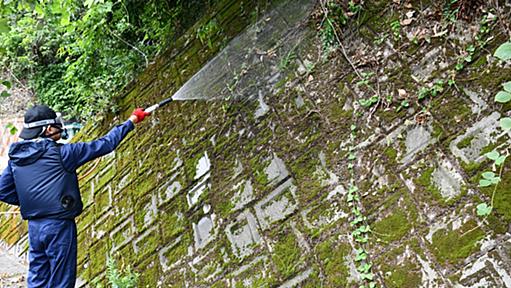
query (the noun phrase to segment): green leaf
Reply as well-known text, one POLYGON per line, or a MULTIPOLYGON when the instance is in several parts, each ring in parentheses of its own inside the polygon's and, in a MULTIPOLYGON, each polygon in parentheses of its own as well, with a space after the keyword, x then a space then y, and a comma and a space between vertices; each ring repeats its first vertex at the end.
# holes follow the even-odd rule
POLYGON ((493 172, 488 171, 483 173, 482 172, 482 177, 485 179, 490 180, 494 178, 495 178, 495 173, 493 172))
POLYGON ((360 99, 359 102, 361 106, 366 108, 370 107, 373 103, 369 100, 365 99, 360 99))
POLYGON ((419 90, 418 95, 418 100, 424 99, 425 98, 429 95, 430 91, 429 89, 425 87, 421 87, 419 90))
POLYGON ((478 205, 477 206, 477 215, 480 216, 486 216, 490 214, 492 210, 492 207, 487 205, 486 203, 482 203, 478 205))
POLYGON ((351 226, 354 226, 361 222, 363 222, 364 218, 365 217, 359 216, 357 217, 352 221, 350 223, 351 226))
POLYGON ((39 16, 43 17, 44 15, 44 11, 42 7, 39 3, 37 3, 34 8, 34 10, 39 16))
POLYGON ((1 98, 5 98, 10 96, 11 94, 8 92, 4 90, 4 91, 1 92, 0 95, 1 98))
POLYGON ((495 160, 495 164, 498 166, 502 165, 506 159, 508 157, 504 155, 503 155, 501 156, 496 159, 495 160))
POLYGON ((505 117, 500 119, 500 125, 502 129, 506 131, 511 129, 511 118, 507 117, 505 117))
POLYGON ((6 33, 10 31, 10 27, 9 27, 7 19, 1 18, 0 19, 0 34, 2 33, 6 33))
POLYGON ((8 132, 12 135, 15 135, 18 131, 18 130, 14 124, 12 123, 7 123, 5 127, 10 131, 8 132))
POLYGON ((511 81, 509 82, 507 82, 502 84, 505 91, 510 92, 511 94, 511 81))
POLYGON ((374 279, 374 275, 371 273, 361 273, 360 275, 362 280, 367 280, 372 281, 374 279))
POLYGON ((64 27, 70 24, 70 13, 67 11, 65 11, 63 12, 61 17, 62 17, 60 22, 61 26, 65 26, 64 27))
POLYGON ((354 193, 358 191, 359 190, 357 186, 351 186, 350 185, 349 190, 348 192, 350 193, 354 193))
POLYGON ((494 56, 502 60, 507 60, 511 59, 511 42, 507 42, 498 47, 494 54, 494 56))
POLYGON ((494 161, 498 159, 500 155, 498 151, 493 150, 493 151, 486 153, 485 156, 489 159, 494 160, 494 161))
POLYGON ((368 241, 368 237, 366 235, 362 236, 358 235, 359 236, 355 236, 355 241, 359 243, 367 243, 368 241))
POLYGON ((487 187, 493 184, 492 183, 490 180, 488 180, 484 179, 480 179, 479 182, 479 187, 487 187))
POLYGON ((357 249, 357 254, 355 258, 355 261, 359 262, 360 261, 364 260, 368 257, 367 256, 366 252, 362 249, 358 250, 357 249))
POLYGON ((370 270, 372 266, 372 265, 368 263, 364 263, 364 264, 359 265, 357 268, 358 271, 364 273, 368 273, 370 270))
POLYGON ((12 87, 12 83, 10 81, 6 80, 4 80, 3 82, 2 80, 2 85, 4 85, 7 89, 11 89, 12 87))
POLYGON ((499 177, 495 177, 490 180, 492 183, 492 184, 496 184, 500 182, 501 178, 499 177))
POLYGON ((368 225, 364 225, 360 227, 359 226, 358 230, 363 233, 366 233, 370 231, 370 226, 368 225))
POLYGON ((94 4, 95 4, 95 1, 93 0, 86 0, 84 3, 85 6, 89 8, 94 4))
POLYGON ((495 101, 501 103, 506 103, 510 101, 511 99, 511 93, 509 93, 505 91, 499 91, 496 95, 495 97, 495 101))

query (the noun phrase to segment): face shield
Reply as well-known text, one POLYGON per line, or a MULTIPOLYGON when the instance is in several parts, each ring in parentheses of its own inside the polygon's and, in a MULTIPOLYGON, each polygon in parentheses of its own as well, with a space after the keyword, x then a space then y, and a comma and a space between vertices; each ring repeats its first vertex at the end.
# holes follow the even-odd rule
POLYGON ((65 140, 68 139, 68 134, 66 129, 65 128, 65 124, 63 119, 61 113, 56 113, 57 117, 53 119, 46 119, 24 124, 24 128, 30 129, 32 128, 43 127, 39 136, 42 137, 50 137, 57 134, 61 133, 61 139, 65 140), (57 128, 59 131, 49 135, 44 135, 47 126, 51 126, 57 128))
POLYGON ((55 118, 56 123, 53 125, 51 125, 59 129, 61 134, 61 139, 66 140, 68 139, 69 135, 67 130, 65 127, 65 123, 62 117, 61 113, 55 113, 57 114, 57 118, 55 118))

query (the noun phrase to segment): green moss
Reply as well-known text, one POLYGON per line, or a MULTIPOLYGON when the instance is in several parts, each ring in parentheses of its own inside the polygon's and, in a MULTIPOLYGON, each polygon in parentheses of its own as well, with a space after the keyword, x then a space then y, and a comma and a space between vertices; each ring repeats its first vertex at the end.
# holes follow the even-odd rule
MULTIPOLYGON (((439 97, 434 98, 431 103, 431 112, 433 116, 440 124, 444 128, 442 135, 448 139, 453 134, 457 134, 466 122, 470 121, 472 113, 471 109, 464 100, 451 92, 446 92, 446 94, 439 97)), ((461 146, 469 144, 465 142, 461 146)))
POLYGON ((313 288, 322 287, 322 285, 323 281, 321 279, 318 270, 318 268, 315 264, 312 268, 314 269, 307 279, 304 280, 300 285, 300 287, 307 288, 313 288))
POLYGON ((105 272, 105 267, 109 248, 107 243, 105 242, 107 241, 101 241, 97 243, 90 249, 90 255, 92 260, 90 264, 90 276, 92 277, 96 277, 97 275, 104 274, 105 272))
POLYGON ((435 121, 433 124, 433 128, 432 137, 435 138, 439 139, 440 138, 443 136, 444 132, 443 128, 438 124, 435 121))
POLYGON ((482 166, 482 162, 477 162, 473 161, 469 163, 468 164, 463 161, 460 161, 460 164, 469 177, 474 175, 481 167, 482 166))
MULTIPOLYGON (((401 181, 397 178, 395 174, 391 174, 387 173, 388 185, 385 185, 377 189, 376 192, 370 193, 361 199, 364 208, 365 208, 367 215, 371 215, 379 210, 383 200, 386 209, 393 203, 390 199, 397 201, 401 196, 400 192, 403 188, 401 181)), ((365 181, 359 184, 359 189, 362 191, 372 191, 377 187, 373 187, 373 181, 365 181)), ((386 171, 392 171, 391 169, 386 171)))
POLYGON ((232 198, 224 197, 224 201, 221 201, 223 202, 217 204, 217 209, 214 211, 218 211, 220 217, 225 218, 226 218, 235 211, 232 210, 236 207, 235 206, 232 202, 231 199, 232 198))
POLYGON ((494 62, 489 69, 485 70, 482 74, 480 70, 474 70, 473 74, 468 77, 469 78, 476 76, 475 85, 482 87, 485 87, 486 90, 493 91, 497 91, 502 88, 501 84, 505 82, 509 81, 510 77, 509 76, 511 72, 509 68, 502 68, 498 63, 494 62))
POLYGON ((479 57, 477 60, 470 65, 473 68, 479 68, 487 64, 487 57, 479 57))
POLYGON ((186 230, 187 225, 189 225, 189 219, 185 215, 185 208, 187 204, 185 196, 175 197, 171 205, 163 210, 159 216, 158 221, 162 230, 162 240, 167 243, 182 233, 186 230))
MULTIPOLYGON (((314 241, 318 238, 323 234, 328 234, 328 232, 334 230, 338 229, 340 222, 346 221, 346 218, 341 217, 336 221, 325 221, 325 219, 334 219, 337 215, 339 213, 339 209, 336 204, 334 204, 329 201, 321 201, 319 205, 310 207, 305 216, 310 223, 312 223, 312 227, 303 227, 304 232, 306 232, 309 237, 310 241, 314 241)), ((343 212, 348 213, 350 208, 346 206, 347 207, 343 207, 343 212)))
POLYGON ((192 244, 192 237, 189 233, 185 233, 175 245, 170 248, 164 253, 163 252, 162 256, 165 257, 167 267, 168 266, 170 266, 179 261, 184 259, 186 256, 188 252, 188 246, 192 244))
POLYGON ((472 135, 471 135, 458 142, 457 146, 459 149, 463 149, 471 146, 472 140, 474 140, 475 137, 472 135))
POLYGON ((406 213, 402 210, 400 210, 383 219, 373 224, 372 223, 372 228, 382 240, 388 242, 398 240, 405 236, 409 232, 411 228, 411 224, 406 213))
POLYGON ((157 250, 157 249, 160 245, 161 241, 161 234, 158 229, 156 229, 143 236, 145 237, 136 243, 136 244, 138 248, 137 255, 137 262, 142 261, 151 253, 152 253, 157 250))
POLYGON ((250 269, 248 269, 239 274, 234 275, 234 272, 229 275, 236 283, 234 287, 243 287, 241 288, 250 287, 277 287, 277 281, 275 277, 274 271, 267 268, 267 264, 265 260, 260 260, 252 265, 251 265, 250 269), (249 285, 245 285, 246 282, 249 285))
POLYGON ((438 200, 442 203, 443 199, 443 198, 440 191, 436 186, 432 180, 432 175, 435 169, 434 167, 430 167, 423 171, 423 173, 418 177, 414 179, 414 182, 419 185, 426 189, 426 191, 430 192, 433 197, 438 200))
POLYGON ((316 171, 321 165, 319 158, 319 152, 317 149, 313 149, 300 157, 289 166, 291 174, 295 176, 296 181, 299 191, 304 192, 305 193, 299 193, 300 201, 306 203, 317 197, 321 192, 325 191, 324 187, 321 184, 321 179, 318 178, 316 171))
POLYGON ((152 286, 160 280, 162 274, 162 270, 160 264, 157 253, 155 254, 142 262, 142 263, 135 268, 134 272, 140 273, 139 280, 136 287, 148 287, 152 286))
MULTIPOLYGON (((344 107, 346 100, 347 96, 340 96, 332 99, 337 100, 337 101, 328 104, 327 116, 330 122, 338 123, 343 125, 343 127, 348 127, 351 121, 348 121, 352 118, 353 110, 345 110, 344 107)), ((344 90, 340 93, 350 93, 345 91, 344 90)))
POLYGON ((333 237, 321 243, 314 249, 323 266, 324 275, 326 278, 326 287, 350 287, 352 283, 347 282, 350 275, 350 271, 346 263, 346 258, 351 254, 351 248, 348 244, 340 242, 334 237, 333 237))
MULTIPOLYGON (((511 160, 507 160, 503 165, 505 167, 501 177, 501 181, 498 183, 497 188, 495 192, 494 203, 494 207, 496 212, 503 217, 504 221, 509 222, 511 221, 511 168, 509 162, 511 160)), ((489 197, 493 194, 494 186, 492 186, 481 188, 481 191, 489 197)), ((481 179, 483 177, 479 175, 477 179, 481 179)))
POLYGON ((226 283, 224 282, 226 281, 218 281, 214 283, 211 287, 212 288, 219 288, 228 287, 226 283))
POLYGON ((303 262, 301 249, 293 234, 289 233, 283 237, 280 241, 275 244, 273 253, 272 254, 272 259, 282 280, 286 279, 293 275, 297 272, 298 266, 303 262))
POLYGON ((107 188, 94 195, 94 209, 98 212, 103 212, 107 210, 111 205, 111 197, 110 192, 111 190, 107 188))
POLYGON ((488 145, 483 148, 479 154, 482 155, 486 155, 484 154, 488 153, 492 151, 501 144, 506 141, 503 139, 499 139, 501 140, 494 143, 488 145))
POLYGON ((386 148, 383 153, 386 155, 389 160, 396 159, 397 157, 397 150, 395 149, 391 146, 390 146, 386 148))
POLYGON ((470 255, 479 250, 480 244, 476 243, 483 238, 485 234, 480 228, 476 228, 478 224, 472 220, 465 224, 459 229, 454 231, 445 229, 438 230, 433 234, 432 241, 430 248, 432 252, 440 263, 447 264, 445 263, 457 264, 470 255))
MULTIPOLYGON (((487 220, 488 222, 488 226, 492 231, 494 235, 501 235, 507 233, 507 232, 509 228, 509 220, 506 221, 505 217, 502 217, 500 214, 496 213, 492 213, 488 216, 487 220)), ((484 201, 478 201, 474 203, 481 203, 484 201)))
POLYGON ((398 151, 392 146, 387 146, 383 152, 383 153, 385 156, 385 161, 389 166, 394 166, 398 164, 398 151))
POLYGON ((419 287, 421 283, 422 278, 420 273, 420 269, 416 263, 412 263, 407 261, 405 263, 395 266, 390 267, 384 270, 389 271, 389 275, 385 277, 385 285, 390 288, 395 287, 397 288, 402 287, 419 287))

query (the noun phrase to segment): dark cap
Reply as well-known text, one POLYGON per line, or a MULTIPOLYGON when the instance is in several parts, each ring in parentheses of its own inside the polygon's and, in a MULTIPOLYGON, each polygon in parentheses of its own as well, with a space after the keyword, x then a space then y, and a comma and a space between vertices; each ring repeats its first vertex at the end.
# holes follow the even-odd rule
MULTIPOLYGON (((27 110, 24 116, 24 121, 25 125, 38 121, 50 119, 56 119, 57 115, 55 111, 49 107, 45 105, 36 105, 31 108, 27 110)), ((19 136, 21 138, 27 140, 36 138, 40 135, 42 131, 42 127, 44 127, 47 125, 37 126, 39 127, 27 128, 24 127, 19 136)))

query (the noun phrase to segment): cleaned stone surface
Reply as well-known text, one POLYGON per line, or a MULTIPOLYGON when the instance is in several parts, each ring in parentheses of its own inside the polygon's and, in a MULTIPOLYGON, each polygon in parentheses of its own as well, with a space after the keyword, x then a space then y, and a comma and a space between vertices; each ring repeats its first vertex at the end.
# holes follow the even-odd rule
POLYGON ((440 191, 443 198, 448 199, 452 198, 460 194, 463 183, 462 176, 456 171, 451 163, 447 160, 443 160, 433 172, 432 175, 432 179, 433 181, 440 191))
POLYGON ((466 163, 469 163, 473 161, 479 161, 483 156, 479 155, 483 148, 495 141, 498 133, 497 127, 499 127, 498 120, 501 115, 497 112, 493 112, 493 113, 482 119, 466 130, 464 134, 457 137, 450 143, 449 147, 452 153, 466 163), (467 141, 468 138, 470 144, 466 147, 459 148, 458 145, 463 140, 467 141))
POLYGON ((261 242, 261 238, 257 229, 257 225, 255 217, 249 212, 244 212, 237 217, 236 222, 231 224, 226 227, 226 231, 227 237, 231 243, 234 252, 237 257, 242 258, 249 255, 253 253, 253 248, 261 242))
POLYGON ((293 197, 296 192, 296 186, 292 183, 292 179, 290 179, 278 187, 273 191, 266 197, 261 201, 254 206, 255 211, 262 228, 265 229, 269 228, 270 224, 282 219, 293 212, 297 209, 297 204, 293 197), (285 192, 291 192, 289 193, 283 193, 285 192))

